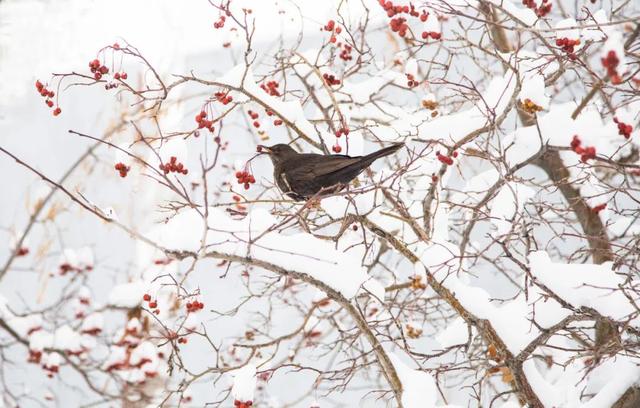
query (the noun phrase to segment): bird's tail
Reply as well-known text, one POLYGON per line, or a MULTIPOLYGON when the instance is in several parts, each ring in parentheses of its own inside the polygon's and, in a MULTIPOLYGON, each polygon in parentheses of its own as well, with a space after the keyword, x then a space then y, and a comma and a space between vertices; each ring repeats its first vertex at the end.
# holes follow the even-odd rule
POLYGON ((364 161, 371 163, 376 160, 383 157, 390 155, 394 153, 405 145, 402 141, 401 143, 396 143, 390 146, 369 154, 363 157, 364 161))

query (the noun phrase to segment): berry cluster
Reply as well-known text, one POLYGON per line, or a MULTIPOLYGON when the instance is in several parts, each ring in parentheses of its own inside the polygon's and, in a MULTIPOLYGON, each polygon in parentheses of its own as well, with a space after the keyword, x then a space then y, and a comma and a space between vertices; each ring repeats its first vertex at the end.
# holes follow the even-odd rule
POLYGON ((407 85, 409 88, 413 88, 419 85, 418 81, 416 81, 413 75, 408 73, 406 74, 407 80, 407 85))
POLYGON ((119 173, 120 177, 125 178, 130 170, 130 167, 121 162, 117 162, 114 167, 119 173))
POLYGON ((89 66, 91 71, 94 75, 94 78, 96 81, 101 79, 103 75, 109 73, 109 69, 104 65, 100 63, 99 59, 95 59, 89 62, 89 66))
POLYGON ((250 185, 255 183, 256 181, 254 176, 244 169, 243 171, 237 171, 235 174, 238 184, 243 184, 245 189, 248 190, 250 187, 250 185))
POLYGON ((607 75, 611 78, 611 82, 616 85, 622 82, 621 78, 617 71, 617 68, 620 62, 620 61, 614 50, 609 50, 605 58, 601 58, 601 62, 603 66, 607 71, 607 75))
POLYGON ((93 266, 91 265, 85 265, 84 267, 80 267, 74 266, 67 262, 63 262, 63 263, 59 265, 59 275, 63 276, 70 272, 73 272, 80 273, 84 271, 89 271, 93 270, 93 266))
POLYGON ((352 51, 352 46, 345 43, 346 44, 342 44, 342 50, 339 55, 339 58, 343 60, 344 61, 351 61, 352 59, 351 53, 352 51))
POLYGON ((426 40, 427 39, 430 37, 435 40, 439 40, 441 37, 441 33, 430 31, 432 32, 428 32, 424 31, 421 35, 422 39, 426 40))
POLYGON ((234 407, 239 408, 248 408, 252 406, 253 404, 253 402, 251 401, 247 401, 243 402, 239 400, 235 400, 234 403, 234 407))
POLYGON ((278 90, 279 84, 275 81, 269 81, 265 84, 261 84, 260 87, 271 96, 281 96, 280 92, 278 90))
POLYGON ((407 7, 407 5, 402 6, 398 5, 394 5, 391 1, 385 0, 379 0, 379 4, 384 8, 387 13, 387 17, 393 17, 397 14, 403 13, 408 14, 413 17, 420 17, 421 21, 426 21, 427 18, 422 16, 428 16, 428 14, 423 11, 422 15, 415 10, 415 6, 411 3, 407 7))
POLYGON ((217 29, 223 28, 226 20, 226 18, 224 15, 220 15, 219 19, 214 24, 214 28, 217 29))
MULTIPOLYGON (((422 22, 426 22, 430 14, 424 10, 420 14, 412 3, 403 6, 395 5, 390 1, 386 0, 380 0, 379 3, 385 10, 389 18, 391 18, 389 25, 393 32, 397 32, 400 37, 405 37, 408 29, 407 19, 403 17, 395 17, 399 14, 405 14, 411 17, 417 18, 422 22)), ((438 41, 441 37, 441 33, 430 31, 431 32, 425 31, 420 34, 423 40, 430 38, 438 41)))
POLYGON ((188 313, 195 312, 204 308, 204 304, 203 303, 196 300, 192 301, 194 302, 189 302, 186 304, 186 308, 188 313))
POLYGON ((174 172, 181 173, 185 175, 188 174, 188 169, 186 169, 182 163, 178 162, 176 156, 170 156, 170 163, 160 164, 159 167, 162 171, 166 174, 174 172))
POLYGON ((160 310, 158 309, 158 305, 156 300, 152 300, 151 296, 147 293, 146 292, 143 296, 143 300, 148 303, 148 307, 154 311, 152 312, 156 315, 160 313, 160 310))
POLYGON ((214 130, 213 121, 209 120, 206 119, 207 115, 207 114, 204 110, 195 116, 195 120, 198 125, 198 129, 206 128, 211 132, 215 131, 214 130))
POLYGON ((557 38, 555 42, 557 46, 562 48, 563 51, 568 54, 568 55, 571 60, 575 60, 577 57, 574 51, 574 47, 581 44, 580 39, 557 38))
POLYGON ((596 205, 596 206, 592 208, 592 211, 597 214, 603 210, 607 207, 607 204, 605 203, 601 203, 603 204, 596 205))
POLYGON ((30 363, 39 364, 41 360, 42 356, 42 352, 41 351, 33 350, 30 349, 29 352, 29 356, 27 361, 30 363))
POLYGON ((344 134, 346 136, 348 136, 350 131, 348 127, 344 126, 336 130, 335 135, 335 136, 339 138, 340 137, 344 134))
POLYGON ((549 0, 542 0, 542 4, 538 7, 535 0, 522 0, 522 4, 528 8, 534 11, 537 17, 543 17, 547 15, 551 11, 552 5, 549 0))
POLYGON ((457 157, 459 155, 458 154, 455 150, 452 154, 452 157, 444 155, 437 151, 436 154, 438 160, 443 163, 449 166, 453 164, 453 158, 457 157))
POLYGON ((579 135, 574 135, 570 144, 572 151, 581 156, 581 161, 586 163, 590 159, 594 159, 596 156, 596 150, 594 146, 582 147, 581 145, 582 143, 578 136, 579 135))
POLYGON ((393 32, 397 32, 400 37, 405 37, 406 33, 408 29, 408 24, 406 24, 406 19, 402 17, 391 18, 389 25, 392 31, 393 32))
POLYGON ((332 86, 336 85, 340 85, 341 81, 334 76, 336 75, 325 73, 322 75, 324 80, 327 85, 332 86))
POLYGON ((115 80, 127 80, 128 76, 129 75, 125 72, 120 73, 116 72, 113 76, 115 80))
POLYGON ((332 43, 336 43, 337 39, 336 35, 341 33, 342 32, 342 28, 338 26, 336 26, 336 24, 334 20, 329 20, 325 26, 323 28, 325 31, 332 32, 332 36, 331 36, 329 41, 332 43))
POLYGON ((334 30, 335 26, 335 21, 333 20, 329 20, 325 26, 322 28, 326 31, 330 31, 330 32, 334 30))
MULTIPOLYGON (((49 98, 53 98, 55 96, 55 92, 46 88, 38 79, 35 84, 37 90, 40 95, 45 98, 45 102, 48 107, 51 108, 54 106, 54 102, 49 98)), ((53 116, 57 116, 62 112, 58 105, 53 111, 53 116)))
POLYGON ((230 96, 228 91, 226 92, 216 92, 214 95, 216 99, 224 105, 226 105, 231 102, 233 101, 233 100, 232 96, 230 96))
POLYGON ((614 117, 613 120, 616 123, 618 127, 619 135, 621 135, 628 139, 630 138, 633 128, 632 126, 621 121, 616 117, 614 117))
POLYGON ((47 373, 47 377, 49 378, 53 378, 53 376, 59 372, 59 365, 57 364, 52 364, 45 363, 41 365, 43 366, 42 367, 47 373))

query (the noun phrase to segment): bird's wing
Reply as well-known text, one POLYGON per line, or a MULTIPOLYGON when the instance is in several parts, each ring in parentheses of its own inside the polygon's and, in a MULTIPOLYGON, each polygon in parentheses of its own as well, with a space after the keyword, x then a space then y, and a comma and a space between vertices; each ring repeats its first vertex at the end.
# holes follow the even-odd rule
POLYGON ((352 157, 344 155, 328 155, 302 154, 291 164, 290 170, 294 170, 294 172, 310 173, 316 176, 324 176, 340 170, 360 161, 361 157, 352 157))
POLYGON ((313 195, 321 189, 327 187, 337 184, 342 177, 337 177, 342 171, 347 169, 351 166, 356 165, 360 162, 361 157, 352 157, 341 155, 335 155, 327 156, 311 154, 304 154, 285 164, 286 181, 290 185, 292 190, 304 195, 313 195))

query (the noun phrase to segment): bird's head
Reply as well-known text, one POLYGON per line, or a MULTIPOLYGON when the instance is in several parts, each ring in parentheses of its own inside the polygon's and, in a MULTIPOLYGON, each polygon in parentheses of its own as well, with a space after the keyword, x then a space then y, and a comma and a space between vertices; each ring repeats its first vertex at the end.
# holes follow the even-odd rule
POLYGON ((286 144, 275 144, 277 145, 269 146, 259 145, 258 147, 262 153, 268 154, 274 164, 280 163, 298 154, 292 147, 286 144))

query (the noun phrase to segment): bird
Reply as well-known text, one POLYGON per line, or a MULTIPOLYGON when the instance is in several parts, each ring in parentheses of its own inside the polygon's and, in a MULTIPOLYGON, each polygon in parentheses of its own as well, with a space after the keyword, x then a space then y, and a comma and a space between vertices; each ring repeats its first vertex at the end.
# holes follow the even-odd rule
POLYGON ((299 153, 287 144, 276 144, 272 146, 258 145, 259 152, 268 154, 274 166, 274 181, 284 195, 296 201, 304 201, 321 193, 331 194, 339 191, 343 188, 376 160, 394 153, 404 146, 404 143, 397 143, 364 156, 353 157, 346 155, 325 155, 309 153, 299 153))

